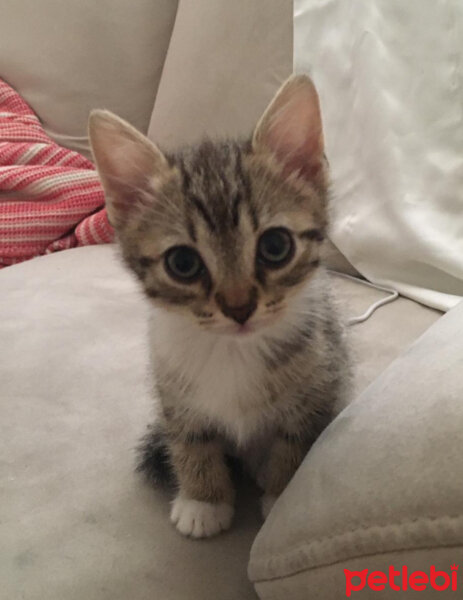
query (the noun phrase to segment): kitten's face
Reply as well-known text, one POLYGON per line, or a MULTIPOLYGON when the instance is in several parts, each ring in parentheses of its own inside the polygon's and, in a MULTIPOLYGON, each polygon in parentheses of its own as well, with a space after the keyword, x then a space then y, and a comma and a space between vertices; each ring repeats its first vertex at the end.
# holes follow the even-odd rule
POLYGON ((219 334, 242 336, 264 330, 283 317, 290 303, 317 268, 319 250, 326 224, 326 191, 320 118, 316 93, 309 79, 300 77, 289 80, 272 103, 256 129, 251 144, 207 142, 167 157, 129 126, 108 113, 96 113, 90 128, 93 150, 106 192, 109 216, 116 228, 125 259, 141 280, 148 296, 159 306, 190 317, 200 328, 219 334))

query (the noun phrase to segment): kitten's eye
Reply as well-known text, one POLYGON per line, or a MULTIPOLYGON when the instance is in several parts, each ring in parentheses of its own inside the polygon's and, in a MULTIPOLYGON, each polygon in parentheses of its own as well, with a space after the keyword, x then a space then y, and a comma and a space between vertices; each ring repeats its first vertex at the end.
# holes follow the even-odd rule
POLYGON ((187 246, 177 246, 168 250, 165 256, 165 264, 167 272, 174 278, 182 281, 183 282, 191 282, 198 278, 203 269, 203 263, 198 253, 193 249, 187 246))
POLYGON ((258 241, 257 254, 257 259, 262 263, 271 268, 278 268, 284 266, 292 257, 294 253, 294 243, 291 235, 285 228, 272 228, 263 233, 258 241))

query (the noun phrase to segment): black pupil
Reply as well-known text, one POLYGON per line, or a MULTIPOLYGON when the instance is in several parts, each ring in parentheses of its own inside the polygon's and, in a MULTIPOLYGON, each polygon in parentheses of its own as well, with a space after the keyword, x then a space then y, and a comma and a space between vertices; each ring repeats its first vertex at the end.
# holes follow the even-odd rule
POLYGON ((260 241, 260 253, 265 260, 272 262, 280 262, 286 258, 291 248, 291 243, 287 233, 283 231, 276 230, 264 233, 260 241))
POLYGON ((200 260, 195 251, 189 248, 177 248, 171 252, 168 258, 168 263, 170 268, 174 273, 176 275, 185 278, 191 278, 196 276, 200 269, 200 260))

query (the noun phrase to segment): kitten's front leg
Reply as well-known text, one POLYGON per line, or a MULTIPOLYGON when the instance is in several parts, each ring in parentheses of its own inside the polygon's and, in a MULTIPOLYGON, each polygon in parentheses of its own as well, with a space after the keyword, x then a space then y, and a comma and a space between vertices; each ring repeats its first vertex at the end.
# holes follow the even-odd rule
POLYGON ((278 433, 271 446, 268 458, 258 473, 257 482, 264 491, 261 503, 262 513, 265 520, 278 497, 287 485, 304 458, 310 446, 310 442, 300 436, 284 432, 278 433))
POLYGON ((191 536, 196 538, 209 537, 229 528, 233 515, 234 492, 228 469, 225 463, 222 446, 217 440, 211 439, 206 435, 196 435, 192 434, 183 439, 171 441, 170 449, 171 459, 177 476, 179 487, 178 494, 173 503, 170 518, 182 534, 191 536))

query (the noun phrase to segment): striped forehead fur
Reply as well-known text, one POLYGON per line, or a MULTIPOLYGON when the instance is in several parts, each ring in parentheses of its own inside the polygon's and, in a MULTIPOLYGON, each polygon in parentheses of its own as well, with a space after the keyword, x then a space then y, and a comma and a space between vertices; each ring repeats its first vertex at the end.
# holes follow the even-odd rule
POLYGON ((238 142, 226 141, 215 143, 209 140, 205 140, 195 148, 189 148, 171 158, 172 162, 178 166, 182 179, 182 188, 185 200, 185 207, 192 217, 201 218, 212 232, 220 233, 238 227, 240 212, 244 207, 256 220, 255 208, 252 203, 250 175, 243 166, 243 151, 244 145, 238 142))
POLYGON ((210 229, 215 232, 222 232, 238 226, 240 211, 245 210, 249 213, 257 230, 259 213, 275 210, 292 210, 300 207, 303 202, 319 221, 320 227, 325 229, 326 183, 324 177, 320 186, 314 181, 309 183, 292 172, 283 178, 281 165, 271 154, 257 155, 252 152, 250 141, 237 141, 231 140, 219 141, 205 140, 197 146, 190 147, 168 157, 170 163, 178 168, 180 172, 186 210, 202 218, 210 229), (269 205, 269 194, 273 190, 275 200, 269 205))

